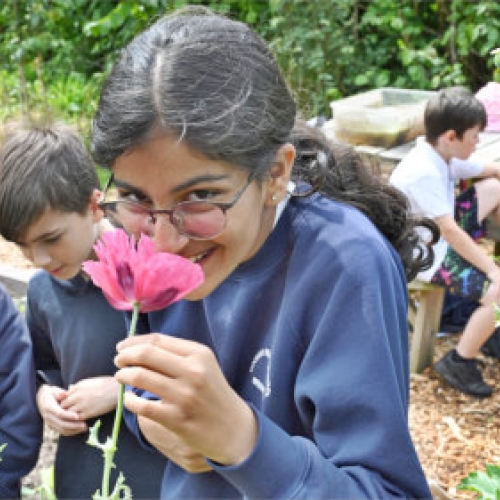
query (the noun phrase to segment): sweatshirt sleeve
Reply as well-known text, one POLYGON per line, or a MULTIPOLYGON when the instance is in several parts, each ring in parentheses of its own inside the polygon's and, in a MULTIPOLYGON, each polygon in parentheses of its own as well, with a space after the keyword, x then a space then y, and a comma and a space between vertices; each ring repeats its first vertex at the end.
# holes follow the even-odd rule
POLYGON ((24 319, 17 310, 4 288, 0 286, 0 342, 2 353, 0 360, 0 445, 7 444, 1 455, 0 472, 0 498, 19 498, 20 492, 20 481, 35 465, 37 460, 42 438, 42 423, 36 407, 35 394, 35 373, 31 340, 24 319))
POLYGON ((35 288, 30 281, 28 289, 26 312, 26 319, 31 339, 33 346, 37 388, 44 384, 60 387, 64 387, 59 363, 56 357, 50 337, 48 326, 42 319, 40 314, 38 313, 36 293, 35 288))
MULTIPOLYGON (((302 420, 310 429, 308 437, 296 436, 284 431, 277 422, 254 408, 259 426, 259 436, 254 450, 243 463, 228 468, 212 463, 213 468, 248 498, 287 499, 337 498, 348 499, 432 498, 409 433, 407 418, 409 391, 408 352, 408 334, 406 320, 407 291, 406 284, 398 258, 388 245, 367 240, 351 242, 346 251, 339 253, 337 263, 333 254, 324 260, 318 253, 296 283, 297 289, 317 290, 311 299, 303 296, 294 301, 296 310, 305 307, 311 316, 321 309, 307 340, 300 331, 295 331, 297 343, 306 346, 296 382, 294 400, 302 420), (320 270, 332 269, 329 291, 314 284, 320 270)), ((289 311, 290 334, 299 328, 299 316, 304 316, 304 309, 294 317, 294 310, 289 311)))

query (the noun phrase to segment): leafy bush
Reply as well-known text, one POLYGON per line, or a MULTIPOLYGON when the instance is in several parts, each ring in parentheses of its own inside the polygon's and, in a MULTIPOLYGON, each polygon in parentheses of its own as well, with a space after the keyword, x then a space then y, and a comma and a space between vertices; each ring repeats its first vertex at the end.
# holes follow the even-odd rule
POLYGON ((330 2, 307 2, 303 0, 275 0, 270 2, 271 10, 269 22, 255 26, 270 42, 288 78, 297 94, 301 109, 308 114, 320 113, 329 114, 329 101, 370 89, 386 86, 427 90, 462 84, 477 90, 492 78, 493 65, 487 54, 500 43, 500 4, 495 0, 476 2, 462 0, 417 2, 413 0, 376 0, 334 0, 330 2))
POLYGON ((421 89, 433 89, 458 84, 468 85, 474 91, 490 80, 494 67, 488 55, 490 50, 500 45, 500 3, 496 0, 473 2, 466 0, 430 1, 400 0, 332 0, 328 2, 296 0, 74 0, 12 0, 0 3, 0 56, 3 63, 2 71, 9 75, 1 84, 10 104, 21 108, 29 102, 36 106, 44 105, 43 89, 59 93, 69 92, 66 97, 57 97, 49 92, 46 98, 72 116, 77 114, 92 115, 98 86, 114 61, 118 50, 156 18, 188 3, 206 5, 250 24, 269 42, 278 59, 295 94, 303 115, 330 114, 329 101, 370 89, 385 86, 421 89), (84 94, 90 95, 89 106, 85 105, 84 94), (30 92, 30 102, 25 95, 25 90, 30 92), (89 81, 91 89, 85 87, 89 81))

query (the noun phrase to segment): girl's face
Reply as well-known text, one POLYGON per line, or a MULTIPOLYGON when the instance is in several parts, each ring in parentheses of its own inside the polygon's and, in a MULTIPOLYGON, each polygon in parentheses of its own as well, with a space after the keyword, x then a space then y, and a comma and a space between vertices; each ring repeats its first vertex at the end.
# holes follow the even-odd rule
MULTIPOLYGON (((261 183, 252 181, 232 208, 227 210, 225 226, 220 234, 208 240, 196 240, 180 233, 166 215, 159 215, 154 224, 144 223, 140 229, 154 239, 157 250, 177 254, 199 263, 203 269, 206 281, 186 298, 190 300, 203 299, 230 275, 236 267, 253 256, 257 252, 272 230, 276 205, 284 198, 295 152, 290 144, 282 147, 271 170, 271 177, 261 183)), ((152 209, 170 209, 179 202, 202 200, 224 203, 230 203, 244 187, 249 177, 249 172, 224 162, 211 160, 190 148, 183 142, 174 137, 158 134, 150 140, 119 157, 113 167, 114 180, 119 192, 119 197, 141 203, 152 209)), ((124 228, 137 233, 138 228, 124 228)))

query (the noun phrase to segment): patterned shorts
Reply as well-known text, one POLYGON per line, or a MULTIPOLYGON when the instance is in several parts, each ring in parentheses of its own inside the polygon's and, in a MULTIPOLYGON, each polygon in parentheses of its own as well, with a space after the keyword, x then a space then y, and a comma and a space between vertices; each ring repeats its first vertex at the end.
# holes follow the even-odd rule
MULTIPOLYGON (((431 280, 432 283, 446 287, 449 292, 453 294, 462 296, 477 301, 481 298, 486 288, 490 282, 486 275, 463 258, 449 246, 447 253, 443 262, 431 280)), ((459 226, 467 232, 474 241, 478 241, 486 235, 485 221, 479 224, 477 215, 478 209, 477 197, 475 187, 471 186, 457 196, 455 206, 455 219, 459 226)))

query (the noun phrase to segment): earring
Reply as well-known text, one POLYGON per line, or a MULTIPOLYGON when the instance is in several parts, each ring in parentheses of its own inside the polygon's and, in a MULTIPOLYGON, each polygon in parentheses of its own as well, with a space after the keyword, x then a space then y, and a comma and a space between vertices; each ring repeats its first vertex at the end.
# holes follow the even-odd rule
POLYGON ((273 194, 271 199, 273 200, 271 201, 277 201, 278 198, 276 194, 273 194))

